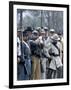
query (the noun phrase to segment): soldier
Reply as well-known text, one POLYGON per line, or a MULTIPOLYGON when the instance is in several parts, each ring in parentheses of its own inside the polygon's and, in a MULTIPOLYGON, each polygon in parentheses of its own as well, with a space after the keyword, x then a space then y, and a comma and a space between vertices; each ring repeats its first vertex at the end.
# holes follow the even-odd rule
POLYGON ((32 40, 29 41, 30 45, 29 43, 30 46, 32 58, 32 79, 35 80, 40 79, 40 49, 38 43, 36 43, 36 41, 38 37, 38 31, 34 30, 32 33, 32 40))
POLYGON ((47 74, 47 73, 49 65, 49 60, 47 59, 51 59, 50 58, 48 54, 48 48, 50 47, 49 42, 50 44, 50 39, 48 35, 49 35, 48 28, 46 27, 44 27, 45 33, 45 35, 43 43, 44 43, 43 52, 45 56, 43 60, 44 62, 45 60, 45 66, 44 64, 45 68, 45 79, 47 74))
POLYGON ((33 31, 31 27, 30 26, 26 28, 28 29, 24 30, 26 31, 28 36, 28 40, 32 38, 31 35, 32 37, 32 31, 33 31))
POLYGON ((54 34, 52 38, 51 36, 51 41, 50 45, 51 45, 50 49, 48 50, 49 56, 50 54, 51 59, 48 72, 47 74, 47 78, 50 79, 52 78, 53 72, 57 71, 57 78, 63 78, 63 67, 60 56, 60 50, 58 46, 57 45, 58 41, 60 40, 57 34, 54 34))
POLYGON ((46 37, 44 29, 41 29, 40 36, 36 41, 36 42, 40 44, 38 45, 41 45, 41 58, 40 56, 41 62, 40 61, 41 69, 41 79, 46 79, 46 62, 47 58, 46 57, 44 47, 45 49, 45 44, 47 39, 46 38, 48 37, 46 37))
POLYGON ((51 47, 50 44, 50 37, 48 36, 49 32, 48 33, 48 28, 44 27, 44 34, 42 31, 41 34, 42 32, 41 36, 42 34, 42 39, 40 41, 42 40, 43 44, 43 48, 42 52, 43 54, 41 59, 42 63, 41 62, 43 69, 42 67, 43 71, 43 73, 41 69, 41 77, 42 79, 46 79, 46 77, 49 65, 49 62, 51 58, 48 53, 48 49, 51 47))
POLYGON ((26 32, 24 30, 23 34, 23 38, 21 52, 21 59, 19 63, 20 67, 20 69, 19 80, 29 80, 30 79, 31 71, 31 58, 30 57, 31 53, 28 43, 27 45, 27 40, 28 38, 26 32))
POLYGON ((17 79, 19 80, 20 68, 19 64, 21 57, 21 44, 20 37, 21 31, 19 29, 17 32, 17 79))
POLYGON ((44 49, 43 51, 45 39, 45 32, 43 28, 40 33, 41 36, 39 38, 39 43, 42 44, 41 54, 41 79, 46 79, 46 58, 43 56, 44 54, 44 49), (42 56, 42 52, 43 54, 42 56))
POLYGON ((48 69, 49 65, 49 62, 51 58, 48 53, 48 49, 51 47, 50 42, 50 38, 53 34, 54 36, 55 30, 53 29, 50 30, 50 36, 47 35, 49 35, 48 28, 46 27, 43 28, 45 29, 41 31, 41 35, 39 39, 40 39, 39 43, 41 41, 43 44, 43 51, 42 49, 43 54, 41 59, 42 63, 41 62, 43 69, 42 67, 41 73, 41 77, 42 79, 46 79, 47 72, 49 68, 48 69), (43 71, 43 72, 42 73, 42 71, 43 71))
POLYGON ((61 33, 58 34, 60 39, 58 44, 60 48, 60 55, 62 63, 63 63, 63 37, 61 33))
POLYGON ((17 51, 18 61, 18 63, 21 55, 21 45, 20 36, 20 32, 22 31, 18 30, 17 33, 17 51))

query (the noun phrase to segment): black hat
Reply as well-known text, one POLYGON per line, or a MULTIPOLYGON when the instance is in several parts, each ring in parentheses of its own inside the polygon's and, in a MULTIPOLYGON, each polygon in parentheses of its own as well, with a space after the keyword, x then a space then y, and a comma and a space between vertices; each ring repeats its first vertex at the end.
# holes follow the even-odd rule
POLYGON ((23 37, 25 37, 26 36, 27 38, 27 32, 25 31, 23 31, 23 37))
POLYGON ((32 28, 31 27, 27 27, 26 31, 28 31, 32 32, 32 28))

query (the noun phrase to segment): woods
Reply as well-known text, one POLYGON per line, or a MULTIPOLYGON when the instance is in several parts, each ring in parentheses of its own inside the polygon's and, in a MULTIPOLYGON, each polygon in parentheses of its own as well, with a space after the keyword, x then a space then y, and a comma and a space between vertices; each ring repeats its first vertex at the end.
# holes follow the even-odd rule
POLYGON ((38 27, 48 27, 48 29, 53 28, 54 28, 57 33, 59 33, 63 34, 63 12, 61 11, 55 11, 41 10, 26 10, 28 9, 25 10, 21 9, 17 9, 17 29, 23 29, 23 30, 27 28, 29 26, 33 28, 31 29, 36 29, 38 27))

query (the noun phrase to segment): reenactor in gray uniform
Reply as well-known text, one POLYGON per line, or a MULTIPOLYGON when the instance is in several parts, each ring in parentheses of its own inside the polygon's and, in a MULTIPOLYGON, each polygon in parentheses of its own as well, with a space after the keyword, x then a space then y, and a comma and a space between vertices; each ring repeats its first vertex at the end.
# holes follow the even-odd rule
MULTIPOLYGON (((51 40, 50 47, 48 51, 49 55, 51 58, 49 68, 47 74, 47 79, 51 79, 53 74, 53 72, 57 71, 57 78, 63 78, 63 67, 62 62, 60 56, 60 49, 57 45, 58 41, 59 43, 59 38, 57 34, 54 34, 51 38, 51 40)), ((55 78, 56 78, 56 77, 55 76, 55 78)))
POLYGON ((44 70, 45 72, 42 73, 42 79, 44 77, 44 79, 47 78, 48 69, 49 69, 50 58, 51 59, 50 55, 48 54, 48 51, 51 46, 50 43, 51 42, 51 39, 50 38, 55 34, 55 30, 54 29, 50 29, 50 32, 48 32, 48 28, 47 27, 44 27, 44 30, 45 30, 45 37, 42 40, 43 41, 43 45, 45 46, 43 47, 43 53, 44 53, 44 56, 42 60, 42 63, 44 63, 45 62, 45 64, 42 64, 44 68, 45 67, 45 69, 44 70), (50 33, 50 36, 49 36, 50 33), (45 77, 44 77, 45 76, 45 77))
POLYGON ((58 44, 60 48, 60 56, 63 64, 63 48, 64 50, 63 45, 63 40, 64 42, 62 34, 60 33, 58 34, 60 39, 58 44))
POLYGON ((46 55, 47 49, 46 49, 49 41, 48 34, 49 33, 45 33, 47 32, 43 29, 41 29, 40 35, 38 39, 36 41, 37 43, 42 44, 43 48, 41 50, 41 58, 40 56, 41 62, 40 61, 41 71, 41 79, 46 79, 46 61, 48 60, 48 56, 46 55))

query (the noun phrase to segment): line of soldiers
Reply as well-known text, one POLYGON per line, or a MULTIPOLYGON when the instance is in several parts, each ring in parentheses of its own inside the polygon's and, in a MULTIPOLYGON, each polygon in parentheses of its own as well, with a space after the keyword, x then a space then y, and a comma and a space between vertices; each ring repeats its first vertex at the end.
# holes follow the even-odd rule
POLYGON ((47 27, 45 27, 41 29, 40 27, 35 30, 32 30, 31 27, 27 27, 27 29, 23 31, 19 31, 18 29, 17 34, 17 80, 32 80, 47 79, 59 78, 63 78, 63 38, 61 34, 58 35, 55 31, 54 29, 50 29, 50 30, 49 32, 47 27))

